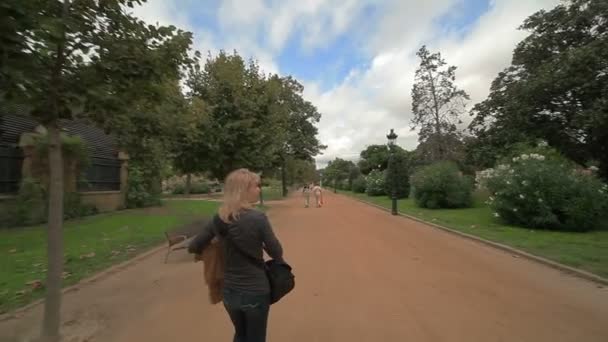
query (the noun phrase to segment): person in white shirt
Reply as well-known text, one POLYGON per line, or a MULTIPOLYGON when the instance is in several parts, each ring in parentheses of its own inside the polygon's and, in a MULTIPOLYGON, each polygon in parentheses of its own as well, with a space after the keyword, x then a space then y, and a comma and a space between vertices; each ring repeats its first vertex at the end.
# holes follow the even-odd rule
POLYGON ((304 198, 305 209, 306 208, 308 208, 310 203, 310 194, 312 190, 312 185, 306 184, 305 184, 302 191, 304 198))
POLYGON ((315 184, 314 185, 312 189, 312 192, 315 198, 316 207, 319 208, 323 205, 323 196, 322 189, 319 185, 315 184))

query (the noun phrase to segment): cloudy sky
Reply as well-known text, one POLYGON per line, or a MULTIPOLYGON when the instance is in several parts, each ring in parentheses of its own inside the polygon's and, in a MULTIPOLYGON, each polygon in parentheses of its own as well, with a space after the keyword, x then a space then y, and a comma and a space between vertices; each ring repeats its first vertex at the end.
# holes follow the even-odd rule
POLYGON ((385 143, 388 130, 393 127, 399 135, 398 144, 407 149, 413 149, 417 144, 416 132, 409 129, 411 114, 411 91, 415 70, 419 62, 414 54, 423 43, 432 51, 439 51, 449 64, 457 66, 457 83, 471 95, 469 107, 487 97, 490 84, 498 72, 510 64, 513 48, 527 34, 516 29, 527 16, 541 9, 552 9, 560 0, 149 0, 144 6, 135 9, 135 14, 150 23, 169 24, 194 32, 196 49, 202 52, 232 51, 236 49, 242 56, 256 58, 265 72, 294 75, 305 87, 304 96, 315 105, 323 116, 318 126, 320 140, 329 147, 317 160, 318 168, 335 157, 356 160, 361 150, 371 144, 385 143))

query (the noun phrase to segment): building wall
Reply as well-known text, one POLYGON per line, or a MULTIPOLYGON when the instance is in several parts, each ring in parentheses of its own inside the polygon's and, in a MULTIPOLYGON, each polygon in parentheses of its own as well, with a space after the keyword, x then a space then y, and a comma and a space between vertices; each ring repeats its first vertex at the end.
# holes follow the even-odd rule
MULTIPOLYGON (((126 193, 128 177, 128 154, 119 151, 118 158, 121 162, 120 187, 121 191, 103 191, 79 192, 82 198, 83 203, 94 205, 100 212, 105 212, 126 208, 126 193)), ((48 164, 44 159, 39 157, 31 143, 32 140, 27 137, 33 133, 27 133, 22 136, 20 145, 24 153, 24 157, 22 165, 22 177, 33 177, 39 180, 43 184, 48 185, 48 164)), ((77 178, 79 173, 77 163, 72 160, 64 160, 64 191, 69 192, 77 192, 77 178)))
POLYGON ((105 212, 123 209, 125 205, 124 197, 121 191, 100 191, 96 192, 80 192, 81 197, 83 204, 91 204, 95 206, 100 212, 105 212))

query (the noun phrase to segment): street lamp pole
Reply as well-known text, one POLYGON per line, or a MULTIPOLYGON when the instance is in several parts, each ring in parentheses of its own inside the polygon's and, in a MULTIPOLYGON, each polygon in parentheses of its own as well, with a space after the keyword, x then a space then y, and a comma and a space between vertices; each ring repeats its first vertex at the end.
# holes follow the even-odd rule
POLYGON ((262 185, 262 175, 260 172, 260 183, 259 188, 260 186, 259 201, 261 206, 264 206, 263 188, 262 185))
POLYGON ((389 151, 389 163, 388 167, 391 178, 391 196, 392 204, 391 215, 398 215, 397 203, 396 172, 394 164, 394 150, 395 142, 398 136, 394 131, 394 129, 391 129, 389 134, 387 135, 389 151))

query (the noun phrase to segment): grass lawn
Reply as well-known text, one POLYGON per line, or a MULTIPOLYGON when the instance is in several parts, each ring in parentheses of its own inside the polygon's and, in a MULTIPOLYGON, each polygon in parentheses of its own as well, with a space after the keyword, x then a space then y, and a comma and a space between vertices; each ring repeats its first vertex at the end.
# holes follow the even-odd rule
POLYGON ((281 186, 280 185, 278 186, 264 186, 262 189, 262 193, 264 201, 268 201, 279 200, 283 199, 281 186))
MULTIPOLYGON (((77 220, 67 221, 64 226, 65 262, 64 268, 65 274, 64 286, 69 286, 110 266, 126 260, 164 241, 164 232, 203 217, 210 216, 219 207, 219 202, 197 201, 164 201, 163 207, 121 211, 93 216, 77 220)), ((46 237, 45 226, 34 226, 0 231, 0 313, 12 310, 44 296, 44 289, 34 289, 26 283, 37 280, 46 281, 46 237)))
MULTIPOLYGON (((418 208, 412 199, 398 200, 398 207, 399 211, 426 221, 436 223, 463 232, 496 242, 512 246, 535 255, 556 261, 560 263, 582 269, 604 277, 608 277, 608 225, 604 224, 595 231, 584 233, 558 232, 553 231, 537 230, 506 225, 494 218, 491 209, 483 203, 485 199, 479 196, 475 199, 474 208, 458 209, 443 209, 435 210, 418 208)), ((391 201, 387 196, 374 197, 340 190, 339 193, 350 196, 379 205, 391 209, 391 201)))

